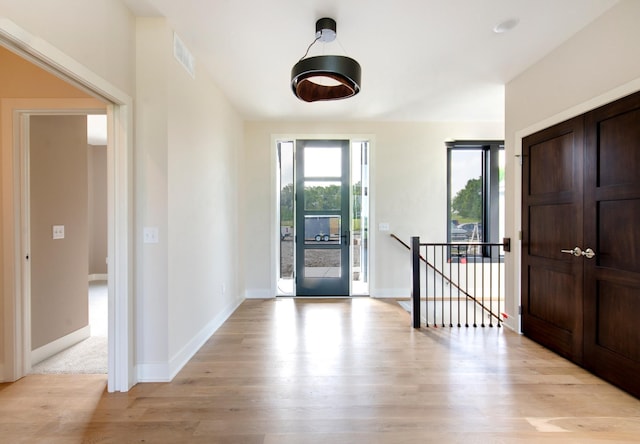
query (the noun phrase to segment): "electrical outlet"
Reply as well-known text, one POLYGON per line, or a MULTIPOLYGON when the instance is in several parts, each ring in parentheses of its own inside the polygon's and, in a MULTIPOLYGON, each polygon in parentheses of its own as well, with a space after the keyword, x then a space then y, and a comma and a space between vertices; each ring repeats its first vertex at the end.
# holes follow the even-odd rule
POLYGON ((64 239, 65 236, 64 225, 53 225, 52 228, 52 238, 55 240, 64 239))
POLYGON ((390 229, 389 223, 380 223, 379 226, 379 231, 389 231, 390 229))

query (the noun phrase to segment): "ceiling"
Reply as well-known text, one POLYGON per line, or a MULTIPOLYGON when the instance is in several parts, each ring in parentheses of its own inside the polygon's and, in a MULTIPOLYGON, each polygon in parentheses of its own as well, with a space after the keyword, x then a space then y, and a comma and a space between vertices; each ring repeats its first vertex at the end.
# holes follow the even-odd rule
POLYGON ((209 72, 226 96, 246 120, 453 121, 502 121, 504 117, 504 85, 617 3, 616 0, 245 0, 123 0, 137 16, 164 16, 195 57, 196 62, 209 72), (340 101, 307 103, 295 98, 290 87, 290 69, 303 55, 315 36, 315 21, 322 17, 331 17, 337 21, 337 41, 328 44, 316 43, 308 55, 333 54, 346 55, 357 60, 362 68, 362 90, 357 96, 340 101), (508 19, 518 19, 518 25, 507 33, 494 33, 494 26, 508 19))

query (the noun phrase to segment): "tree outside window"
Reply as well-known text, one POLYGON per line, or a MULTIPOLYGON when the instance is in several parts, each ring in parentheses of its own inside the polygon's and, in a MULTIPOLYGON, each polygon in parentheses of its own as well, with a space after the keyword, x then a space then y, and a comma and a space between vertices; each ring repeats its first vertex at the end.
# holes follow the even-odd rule
POLYGON ((471 242, 497 242, 503 230, 502 220, 503 216, 504 184, 504 145, 502 141, 458 141, 448 143, 448 242, 459 242, 463 240, 471 242))

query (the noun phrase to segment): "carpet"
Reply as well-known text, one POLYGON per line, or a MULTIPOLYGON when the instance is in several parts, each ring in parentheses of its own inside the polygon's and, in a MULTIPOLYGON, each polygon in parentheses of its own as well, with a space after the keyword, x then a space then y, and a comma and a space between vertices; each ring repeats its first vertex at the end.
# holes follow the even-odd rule
POLYGON ((33 366, 31 372, 33 374, 107 374, 107 337, 93 336, 33 366))

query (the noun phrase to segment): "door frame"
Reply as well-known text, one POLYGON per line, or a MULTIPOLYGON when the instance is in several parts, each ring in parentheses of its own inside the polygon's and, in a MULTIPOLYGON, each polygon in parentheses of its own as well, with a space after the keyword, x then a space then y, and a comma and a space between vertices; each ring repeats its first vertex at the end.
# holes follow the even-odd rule
MULTIPOLYGON (((0 45, 105 103, 108 127, 107 161, 108 217, 108 274, 109 312, 108 333, 109 337, 107 391, 128 391, 136 382, 133 354, 134 331, 132 297, 132 274, 130 270, 133 264, 132 243, 133 226, 132 219, 132 98, 118 88, 45 41, 31 34, 7 19, 0 19, 0 45)), ((5 352, 3 374, 3 380, 15 380, 25 375, 28 368, 25 364, 27 343, 25 331, 30 311, 24 299, 24 224, 22 210, 20 163, 21 144, 14 119, 13 134, 3 135, 4 140, 10 139, 9 144, 3 143, 2 160, 3 175, 9 179, 4 182, 7 189, 3 190, 3 209, 5 213, 2 235, 3 244, 4 346, 5 352)), ((14 117, 12 112, 6 117, 8 102, 3 100, 3 119, 14 117)))
MULTIPOLYGON (((285 141, 293 141, 295 154, 295 140, 347 140, 349 144, 350 156, 353 144, 357 142, 368 142, 368 159, 369 227, 376 227, 375 210, 375 152, 376 138, 374 134, 367 133, 281 133, 271 134, 270 167, 270 207, 271 211, 270 244, 270 289, 266 290, 255 291, 248 295, 248 298, 274 298, 279 295, 278 280, 280 261, 279 255, 280 229, 280 224, 278 208, 279 202, 278 166, 277 162, 278 142, 285 141)), ((376 230, 370 229, 368 235, 368 283, 369 295, 372 295, 375 288, 375 274, 371 270, 372 264, 375 264, 376 238, 376 230)), ((350 294, 353 288, 350 283, 350 294)), ((295 284, 292 292, 295 294, 295 284)))

